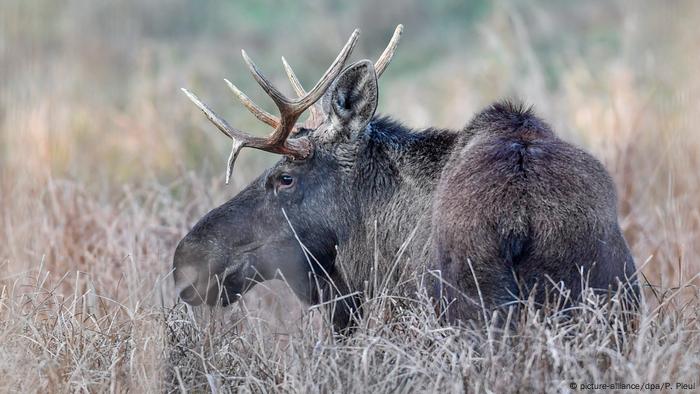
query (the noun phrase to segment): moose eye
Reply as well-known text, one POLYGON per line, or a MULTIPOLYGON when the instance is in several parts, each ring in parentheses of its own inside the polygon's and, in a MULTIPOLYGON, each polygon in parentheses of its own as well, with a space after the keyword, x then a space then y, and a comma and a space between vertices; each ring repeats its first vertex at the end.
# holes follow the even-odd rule
POLYGON ((295 181, 294 177, 288 174, 281 174, 278 178, 279 189, 280 188, 288 188, 294 185, 295 181))

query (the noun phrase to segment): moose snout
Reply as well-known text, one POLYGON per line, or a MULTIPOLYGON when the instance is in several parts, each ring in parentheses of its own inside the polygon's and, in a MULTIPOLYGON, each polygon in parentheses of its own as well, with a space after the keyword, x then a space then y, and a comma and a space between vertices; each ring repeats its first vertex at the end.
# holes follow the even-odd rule
POLYGON ((208 251, 203 249, 201 243, 193 243, 186 238, 181 241, 176 250, 174 256, 173 261, 175 288, 176 292, 184 302, 195 306, 203 303, 214 304, 218 300, 223 279, 224 268, 221 264, 217 264, 215 259, 211 257, 211 250, 208 251))
POLYGON ((198 287, 197 274, 195 268, 191 266, 176 265, 174 273, 175 277, 175 281, 176 293, 179 294, 180 298, 187 303, 193 305, 198 305, 205 301, 203 298, 206 291, 201 291, 198 287))

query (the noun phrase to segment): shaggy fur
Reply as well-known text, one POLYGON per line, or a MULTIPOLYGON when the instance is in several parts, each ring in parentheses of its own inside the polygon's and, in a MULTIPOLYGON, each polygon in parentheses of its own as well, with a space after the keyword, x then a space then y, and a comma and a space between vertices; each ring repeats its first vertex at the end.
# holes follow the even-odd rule
POLYGON ((544 303, 545 287, 563 285, 576 298, 581 290, 582 276, 593 289, 617 288, 618 282, 632 277, 635 270, 633 260, 617 223, 615 186, 603 166, 589 154, 557 138, 547 124, 533 114, 531 110, 504 102, 492 105, 474 118, 458 141, 441 177, 436 193, 432 226, 435 239, 435 263, 450 286, 446 286, 448 298, 460 300, 448 311, 451 320, 462 320, 477 316, 482 307, 477 292, 477 284, 481 290, 484 306, 489 310, 527 296, 537 285, 536 300, 544 303))

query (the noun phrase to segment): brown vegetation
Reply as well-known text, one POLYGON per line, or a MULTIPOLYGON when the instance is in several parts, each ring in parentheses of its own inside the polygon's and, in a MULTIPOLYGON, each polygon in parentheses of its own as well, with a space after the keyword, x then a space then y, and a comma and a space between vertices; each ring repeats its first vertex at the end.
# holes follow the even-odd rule
MULTIPOLYGON (((458 391, 567 391, 570 383, 698 382, 700 355, 700 162, 700 77, 700 35, 695 23, 700 14, 697 2, 643 4, 624 2, 521 6, 507 2, 469 9, 446 5, 426 10, 420 1, 385 6, 397 12, 377 11, 369 0, 352 7, 227 5, 196 6, 189 2, 119 2, 109 7, 78 1, 9 1, 0 6, 0 380, 3 391, 154 391, 186 389, 215 390, 242 384, 248 391, 458 391), (584 146, 605 163, 619 188, 621 226, 647 282, 639 329, 621 339, 613 306, 580 306, 572 319, 530 312, 513 336, 497 337, 488 331, 441 327, 424 299, 402 300, 389 290, 370 301, 363 327, 350 339, 333 338, 317 309, 299 305, 281 282, 258 287, 231 310, 190 310, 176 304, 169 273, 174 245, 200 215, 229 198, 276 157, 250 152, 241 154, 231 185, 224 187, 223 172, 227 147, 177 88, 221 85, 222 76, 245 85, 249 79, 237 51, 245 46, 283 87, 284 76, 278 60, 265 55, 284 53, 303 81, 321 73, 354 25, 363 28, 364 48, 384 48, 385 32, 401 21, 406 25, 403 47, 380 82, 380 112, 391 114, 414 126, 461 126, 482 106, 502 96, 520 96, 568 140, 584 146)), ((235 105, 225 88, 212 90, 212 106, 245 130, 260 130, 254 118, 235 105)), ((252 83, 240 89, 254 92, 252 83)))

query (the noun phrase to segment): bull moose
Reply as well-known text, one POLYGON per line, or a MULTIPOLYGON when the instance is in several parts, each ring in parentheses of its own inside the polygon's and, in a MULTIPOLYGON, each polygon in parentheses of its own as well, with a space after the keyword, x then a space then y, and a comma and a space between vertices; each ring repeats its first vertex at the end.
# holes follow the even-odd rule
POLYGON ((584 276, 590 287, 607 291, 628 285, 636 290, 634 262, 617 222, 615 186, 603 166, 591 155, 559 139, 545 122, 521 105, 498 101, 476 115, 466 127, 460 130, 437 129, 413 130, 391 119, 375 114, 378 103, 378 80, 392 59, 403 29, 400 24, 378 61, 361 60, 344 68, 360 34, 356 29, 330 67, 310 91, 305 90, 283 57, 285 69, 298 97, 290 99, 273 86, 243 50, 242 55, 253 76, 279 109, 279 118, 261 109, 227 79, 226 83, 249 111, 275 130, 268 138, 254 137, 229 125, 191 92, 182 89, 216 127, 233 141, 226 175, 227 183, 236 157, 244 146, 278 154, 283 157, 233 198, 203 216, 177 246, 174 256, 174 277, 179 297, 189 304, 229 305, 259 281, 282 277, 301 300, 311 304, 324 303, 333 310, 333 324, 338 328, 349 327, 355 314, 361 314, 362 301, 376 290, 373 277, 390 286, 398 284, 404 273, 430 274, 440 280, 427 281, 437 301, 442 294, 450 302, 446 315, 453 323, 480 319, 482 312, 511 304, 534 291, 541 302, 548 287, 562 286, 578 297, 584 276), (297 122, 306 109, 311 113, 305 122, 297 122))

